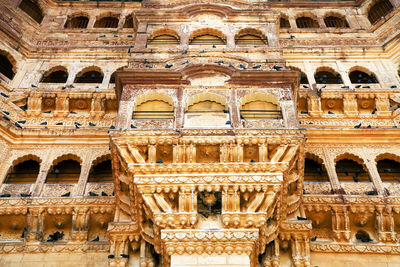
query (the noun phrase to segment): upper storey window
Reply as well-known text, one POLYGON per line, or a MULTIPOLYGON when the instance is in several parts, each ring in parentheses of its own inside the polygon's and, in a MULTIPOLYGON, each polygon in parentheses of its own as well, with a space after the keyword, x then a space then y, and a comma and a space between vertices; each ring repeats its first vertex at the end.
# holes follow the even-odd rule
POLYGON ((103 75, 100 71, 94 70, 86 70, 88 71, 83 70, 80 74, 79 73, 75 79, 75 83, 102 83, 103 79, 103 75))
POLYGON ((324 70, 320 71, 319 71, 314 75, 316 83, 319 84, 342 84, 343 82, 341 78, 340 74, 334 73, 330 71, 324 70))
POLYGON ((254 29, 243 29, 237 34, 235 38, 236 40, 236 44, 239 46, 247 46, 252 45, 257 46, 257 45, 261 46, 267 44, 267 40, 265 36, 263 35, 261 31, 254 29))
POLYGON ((350 79, 353 84, 358 83, 365 84, 374 83, 378 83, 378 82, 374 74, 368 74, 362 71, 355 70, 350 73, 349 76, 350 79))
POLYGON ((29 15, 30 17, 40 24, 42 21, 44 16, 38 4, 35 2, 31 0, 22 0, 22 1, 19 6, 19 8, 29 15))
POLYGON ((195 31, 191 36, 189 39, 189 44, 192 45, 225 45, 226 41, 225 42, 226 39, 224 35, 219 31, 212 29, 200 29, 202 30, 195 31))
POLYGON ((284 17, 281 17, 280 20, 280 28, 290 28, 290 24, 288 19, 284 17))
POLYGON ((377 2, 369 9, 368 14, 368 18, 371 23, 371 24, 375 24, 377 22, 383 17, 390 13, 393 9, 393 6, 389 0, 381 0, 377 2))
POLYGON ((125 20, 125 22, 123 28, 133 28, 134 26, 133 22, 133 18, 132 15, 128 15, 125 20))
POLYGON ((76 17, 68 18, 67 22, 65 24, 65 28, 66 28, 75 29, 73 28, 79 29, 83 29, 87 28, 89 20, 87 17, 83 16, 78 16, 76 17))
POLYGON ((343 18, 336 16, 327 16, 329 17, 325 17, 324 20, 326 27, 331 28, 349 28, 349 26, 346 20, 343 18))
POLYGON ((135 102, 136 102, 134 108, 133 115, 133 119, 172 119, 174 116, 174 111, 173 100, 169 96, 162 94, 152 94, 150 93, 137 98, 135 102))
POLYGON ((56 68, 49 71, 49 72, 44 74, 42 79, 41 82, 44 83, 64 83, 66 82, 68 77, 68 73, 65 68, 56 68))
POLYGON ((170 33, 161 33, 163 34, 159 34, 152 37, 148 40, 148 45, 179 45, 179 38, 176 34, 170 33))
POLYGON ((4 55, 1 55, 0 53, 0 73, 7 77, 7 78, 11 80, 14 76, 15 74, 13 70, 13 65, 8 58, 4 55))
POLYGON ((319 25, 317 21, 312 18, 308 17, 300 17, 296 19, 296 23, 298 28, 319 28, 319 25))
POLYGON ((96 21, 94 25, 94 28, 117 28, 118 26, 119 20, 117 18, 113 17, 105 17, 96 21))

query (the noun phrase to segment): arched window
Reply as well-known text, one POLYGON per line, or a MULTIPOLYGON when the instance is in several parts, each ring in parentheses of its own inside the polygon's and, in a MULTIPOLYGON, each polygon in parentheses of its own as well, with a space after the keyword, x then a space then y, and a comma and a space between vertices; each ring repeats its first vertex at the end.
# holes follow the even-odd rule
POLYGON ((331 28, 348 28, 349 26, 345 18, 343 18, 335 16, 328 16, 324 18, 324 20, 326 27, 331 28))
POLYGON ((287 67, 291 70, 298 71, 300 72, 300 84, 306 84, 310 83, 308 81, 307 75, 302 71, 298 68, 296 67, 291 66, 287 67))
POLYGON ((300 17, 296 19, 296 24, 298 28, 319 28, 319 25, 317 21, 312 18, 308 17, 300 17))
POLYGON ((382 159, 377 162, 377 168, 382 182, 393 182, 397 183, 400 178, 400 162, 394 161, 396 160, 386 159, 382 159))
POLYGON ((155 94, 149 93, 138 97, 135 101, 135 104, 133 114, 133 119, 172 119, 174 116, 174 110, 173 101, 168 95, 160 94, 155 94))
POLYGON ((7 175, 5 182, 7 184, 31 184, 35 183, 36 180, 39 173, 40 167, 40 163, 36 160, 30 159, 17 164, 10 171, 7 175))
POLYGON ((74 183, 78 182, 81 170, 81 167, 79 162, 75 160, 69 159, 60 162, 51 168, 48 174, 46 181, 46 183, 74 183))
POLYGON ((189 38, 189 44, 192 45, 224 45, 226 42, 226 37, 220 31, 213 29, 209 28, 206 28, 195 31, 192 34, 189 38))
POLYGON ((350 71, 349 77, 352 83, 357 84, 355 83, 367 84, 374 83, 378 83, 378 82, 374 74, 368 74, 362 71, 356 70, 351 72, 350 71))
POLYGON ((125 19, 125 21, 123 27, 124 28, 133 28, 134 24, 133 23, 133 17, 132 15, 128 15, 125 19))
POLYGON ((368 182, 370 181, 368 173, 364 170, 363 166, 357 162, 351 159, 342 159, 336 162, 336 171, 339 181, 346 182, 368 182))
POLYGON ((13 65, 8 58, 4 55, 0 54, 0 73, 2 74, 9 79, 12 80, 15 74, 13 69, 14 67, 13 65))
POLYGON ((343 82, 341 78, 340 74, 335 74, 329 71, 319 71, 315 73, 314 77, 317 84, 342 84, 343 82))
POLYGON ((204 101, 200 101, 189 106, 187 110, 188 113, 198 113, 217 112, 226 112, 225 106, 223 104, 210 100, 202 100, 204 101))
POLYGON ((281 17, 280 20, 280 28, 290 28, 290 24, 288 19, 284 17, 281 17))
POLYGON ((329 179, 326 170, 323 166, 323 165, 312 159, 307 158, 305 159, 304 176, 304 181, 307 182, 329 182, 329 179))
POLYGON ((281 119, 282 115, 279 107, 277 103, 272 98, 272 97, 266 94, 261 94, 255 93, 257 94, 250 94, 245 96, 241 101, 240 112, 241 118, 246 119, 281 119))
POLYGON ((179 39, 174 35, 166 34, 162 34, 160 35, 154 36, 154 37, 148 40, 148 45, 179 45, 179 39))
POLYGON ((45 83, 64 83, 67 81, 68 75, 67 71, 64 69, 55 69, 57 70, 52 70, 48 73, 45 73, 42 78, 40 82, 45 83))
POLYGON ((94 25, 94 28, 117 28, 118 26, 119 21, 118 18, 109 16, 110 17, 104 17, 100 19, 97 20, 94 25))
POLYGON ((75 79, 75 83, 102 83, 103 79, 103 75, 100 71, 94 70, 91 70, 87 71, 83 71, 80 75, 79 73, 75 79))
POLYGON ((22 1, 19 6, 20 9, 22 10, 38 23, 40 24, 42 22, 43 18, 44 17, 41 9, 37 3, 31 0, 22 0, 22 1))
POLYGON ((381 20, 381 18, 387 15, 392 11, 394 7, 393 6, 389 0, 382 0, 378 1, 369 9, 368 14, 368 18, 372 25, 373 24, 374 24, 380 20, 381 20))
POLYGON ((87 28, 89 20, 90 19, 84 16, 75 16, 77 17, 72 17, 67 20, 64 27, 67 28, 74 29, 74 28, 78 29, 82 29, 87 28))
POLYGON ((267 44, 267 39, 261 31, 254 29, 249 28, 251 29, 242 29, 235 37, 235 39, 236 45, 241 46, 249 46, 247 45, 256 46, 262 46, 267 44))
POLYGON ((113 181, 111 160, 108 159, 99 163, 92 167, 92 168, 89 174, 88 182, 93 183, 109 183, 113 181))

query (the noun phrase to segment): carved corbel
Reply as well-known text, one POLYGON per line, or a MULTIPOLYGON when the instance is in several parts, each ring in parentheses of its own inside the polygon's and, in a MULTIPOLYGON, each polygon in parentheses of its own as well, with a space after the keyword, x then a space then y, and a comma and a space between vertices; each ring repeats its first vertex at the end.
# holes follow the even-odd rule
POLYGON ((344 94, 343 97, 343 110, 345 115, 349 116, 353 116, 358 114, 359 113, 358 108, 357 100, 355 95, 353 94, 344 94))
POLYGON ((316 117, 320 116, 322 113, 321 104, 321 100, 319 97, 313 96, 309 96, 307 99, 308 110, 308 114, 311 116, 316 117))
POLYGON ((43 238, 44 222, 44 209, 42 208, 29 208, 27 216, 27 227, 26 232, 24 229, 24 237, 27 242, 37 242, 42 240, 43 238))
POLYGON ((375 105, 377 110, 376 115, 382 117, 389 116, 391 115, 390 106, 389 96, 386 94, 377 94, 375 100, 375 105))
POLYGON ((339 242, 344 241, 349 241, 350 239, 350 223, 348 211, 346 206, 333 206, 332 209, 332 224, 334 235, 335 240, 339 242))
POLYGON ((69 97, 65 94, 59 94, 56 96, 55 105, 55 109, 54 114, 58 116, 62 116, 64 117, 68 115, 69 113, 69 97))
POLYGON ((84 242, 87 240, 88 231, 89 215, 87 206, 82 208, 74 208, 72 218, 72 227, 71 238, 73 241, 77 241, 84 242))
POLYGON ((377 229, 378 237, 379 241, 383 242, 387 242, 396 243, 397 241, 397 236, 395 231, 394 230, 394 220, 392 212, 392 207, 388 206, 384 207, 385 206, 377 206, 376 209, 376 217, 377 229))
POLYGON ((90 116, 91 116, 97 119, 102 118, 105 114, 105 99, 103 96, 99 95, 94 95, 92 99, 90 114, 90 116))
POLYGON ((27 107, 28 105, 28 110, 26 111, 28 116, 37 116, 41 114, 42 110, 42 94, 36 93, 32 93, 28 96, 27 107))

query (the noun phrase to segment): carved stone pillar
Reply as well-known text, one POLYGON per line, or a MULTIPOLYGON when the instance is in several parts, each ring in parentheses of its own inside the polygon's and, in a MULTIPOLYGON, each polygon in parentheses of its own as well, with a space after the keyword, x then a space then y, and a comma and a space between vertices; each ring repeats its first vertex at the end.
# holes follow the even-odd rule
POLYGON ((82 207, 84 208, 74 208, 73 212, 72 221, 72 225, 71 240, 77 242, 84 242, 87 240, 88 232, 89 215, 89 211, 87 207, 82 207))
POLYGON ((372 183, 377 191, 378 195, 383 195, 385 194, 384 187, 381 181, 380 176, 377 169, 376 164, 376 163, 373 159, 369 159, 367 152, 366 150, 364 153, 366 157, 364 158, 364 162, 367 168, 368 173, 372 183))
POLYGON ((37 116, 41 114, 42 110, 42 98, 41 94, 37 93, 30 93, 29 98, 28 96, 27 107, 28 107, 27 112, 26 110, 28 116, 37 116))
POLYGON ((92 99, 90 114, 90 116, 94 117, 97 119, 102 118, 105 114, 105 99, 101 96, 95 95, 92 99))
POLYGON ((135 49, 141 49, 146 48, 147 42, 147 22, 140 22, 138 26, 138 27, 135 44, 135 49))
POLYGON ((81 168, 80 176, 78 182, 74 191, 75 191, 73 195, 76 196, 82 196, 84 193, 86 185, 88 179, 89 173, 92 163, 92 159, 88 154, 83 160, 81 168))
POLYGON ((336 193, 343 193, 341 187, 340 183, 338 179, 335 167, 335 164, 333 159, 330 155, 326 148, 324 146, 323 150, 324 158, 324 165, 327 171, 328 176, 331 184, 332 190, 336 193))
POLYGON ((354 116, 358 115, 358 106, 356 98, 356 96, 352 94, 344 94, 343 97, 343 110, 345 115, 350 116, 354 116))
POLYGON ((376 216, 377 230, 378 238, 380 242, 387 242, 396 243, 397 241, 397 235, 395 231, 394 230, 394 220, 392 212, 392 208, 389 206, 376 206, 376 216))
POLYGON ((47 177, 49 170, 51 166, 51 162, 48 161, 48 159, 46 159, 41 163, 40 168, 40 170, 34 186, 32 192, 32 196, 40 196, 41 193, 47 177))

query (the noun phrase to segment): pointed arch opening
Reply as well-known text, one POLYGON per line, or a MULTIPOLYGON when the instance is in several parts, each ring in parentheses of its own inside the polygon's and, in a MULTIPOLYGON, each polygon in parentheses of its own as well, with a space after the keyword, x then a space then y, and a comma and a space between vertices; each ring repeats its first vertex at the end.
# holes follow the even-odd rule
POLYGON ((68 73, 66 68, 61 66, 57 66, 44 73, 42 78, 40 82, 43 83, 66 83, 66 82, 68 78, 68 73))
POLYGON ((248 28, 240 30, 236 35, 235 38, 236 45, 241 46, 260 46, 267 45, 268 43, 266 36, 260 31, 256 29, 248 28))
POLYGON ((351 69, 349 73, 349 77, 352 83, 355 84, 373 84, 378 83, 378 81, 374 73, 370 72, 368 69, 359 67, 355 67, 351 69))
POLYGON ((23 11, 39 24, 43 21, 44 16, 42 10, 37 2, 38 1, 28 0, 22 0, 20 4, 19 3, 19 8, 23 11))
POLYGON ((296 24, 298 28, 304 28, 302 29, 309 28, 318 28, 320 27, 318 21, 311 17, 305 16, 301 16, 303 17, 298 17, 296 20, 296 24))
POLYGON ((376 1, 370 8, 368 11, 368 19, 372 25, 378 22, 379 21, 387 15, 392 12, 394 8, 392 4, 389 0, 379 0, 381 1, 376 1))
POLYGON ((160 29, 155 31, 150 35, 147 45, 156 45, 154 46, 163 45, 179 45, 180 41, 179 34, 178 36, 177 32, 171 29, 160 29))
POLYGON ((342 78, 341 77, 339 73, 335 72, 332 68, 326 67, 321 67, 317 69, 314 75, 315 80, 317 84, 343 84, 342 78))
POLYGON ((93 27, 96 28, 117 28, 119 23, 119 19, 115 16, 107 16, 97 19, 93 27))
POLYGON ((64 28, 69 29, 83 29, 87 28, 89 21, 89 20, 88 16, 82 15, 74 15, 70 17, 69 16, 64 26, 64 28))
POLYGON ((14 78, 15 74, 15 62, 14 58, 12 58, 10 54, 4 51, 1 51, 0 49, 0 73, 10 80, 11 80, 14 78))
POLYGON ((81 159, 75 155, 69 154, 58 158, 54 161, 52 166, 49 171, 46 180, 46 184, 72 184, 78 182, 81 170, 81 159))
POLYGON ((143 95, 136 98, 135 103, 133 114, 133 119, 174 119, 174 106, 172 98, 165 94, 157 93, 150 93, 143 95))
POLYGON ((362 159, 352 154, 346 153, 339 156, 335 158, 335 165, 336 171, 339 181, 344 182, 370 182, 370 178, 367 172, 362 159))
POLYGON ((89 173, 88 182, 91 183, 113 183, 112 166, 110 155, 108 155, 97 159, 93 162, 92 167, 89 173))
POLYGON ((35 183, 40 170, 41 159, 36 156, 32 155, 28 155, 15 160, 8 173, 4 182, 6 184, 31 184, 35 183))
POLYGON ((206 29, 195 30, 197 31, 193 32, 189 38, 189 44, 192 45, 225 45, 226 43, 226 36, 221 32, 215 29, 205 28, 206 29))
POLYGON ((74 82, 77 83, 102 83, 104 75, 100 69, 101 68, 95 67, 89 67, 84 69, 80 72, 77 75, 74 82))
POLYGON ((252 94, 249 94, 242 98, 241 102, 240 111, 240 115, 242 119, 282 119, 282 114, 279 106, 279 102, 272 96, 267 94, 261 93, 256 93, 252 94))

